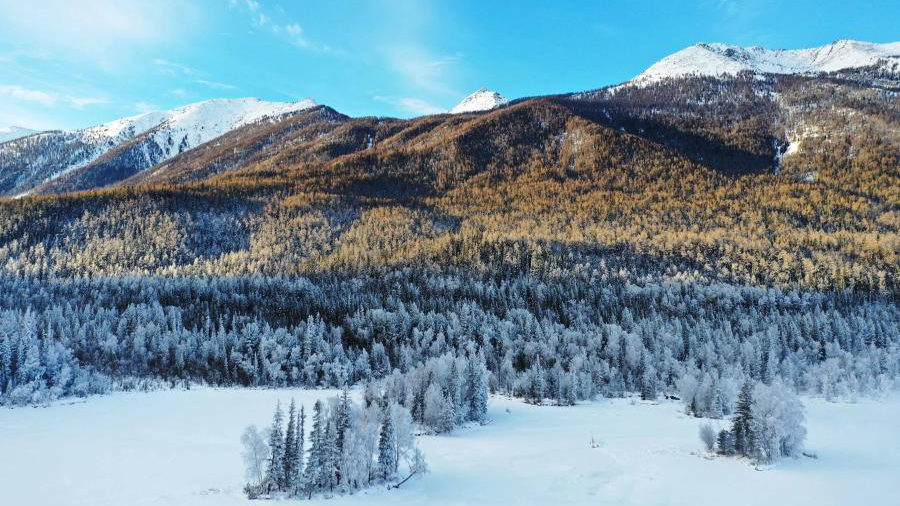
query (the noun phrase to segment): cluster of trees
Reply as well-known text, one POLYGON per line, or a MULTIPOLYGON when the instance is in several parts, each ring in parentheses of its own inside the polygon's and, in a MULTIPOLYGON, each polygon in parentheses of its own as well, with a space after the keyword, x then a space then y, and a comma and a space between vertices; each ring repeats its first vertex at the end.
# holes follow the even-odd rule
POLYGON ((280 404, 276 407, 271 427, 262 433, 254 426, 248 426, 241 437, 248 484, 244 490, 250 498, 279 496, 311 499, 315 495, 331 495, 339 493, 352 493, 379 483, 391 483, 404 468, 406 475, 401 484, 414 475, 428 471, 424 456, 415 443, 412 430, 413 424, 410 412, 386 394, 376 400, 367 400, 363 406, 355 404, 346 389, 340 398, 334 397, 323 403, 320 399, 314 404, 309 433, 305 430, 306 414, 303 405, 298 412, 293 399, 288 409, 286 425, 280 404))
POLYGON ((735 455, 749 458, 761 463, 768 463, 780 457, 796 457, 800 455, 806 435, 804 411, 803 406, 795 394, 778 381, 770 385, 746 381, 741 388, 732 418, 731 428, 721 430, 717 433, 708 422, 700 426, 700 437, 708 451, 715 451, 722 455, 735 455))
MULTIPOLYGON (((430 359, 405 373, 396 370, 382 381, 380 386, 388 396, 408 408, 414 421, 423 427, 437 433, 450 432, 455 427, 466 422, 483 423, 487 418, 488 384, 489 373, 486 367, 483 353, 476 350, 475 343, 469 342, 467 355, 457 356, 449 352, 430 359)), ((373 391, 371 382, 365 393, 367 403, 371 403, 377 396, 377 390, 373 391)))
POLYGON ((0 402, 7 404, 41 403, 65 395, 85 395, 114 388, 138 388, 158 382, 192 382, 219 385, 337 387, 388 377, 396 370, 418 380, 403 387, 411 395, 395 396, 422 421, 425 397, 435 409, 439 391, 460 417, 476 413, 468 401, 456 400, 482 381, 493 391, 541 402, 566 403, 639 391, 647 398, 678 390, 697 415, 729 414, 741 383, 748 378, 768 384, 779 378, 793 390, 834 397, 889 388, 900 375, 900 308, 891 300, 873 294, 798 292, 720 284, 605 278, 586 272, 550 282, 531 275, 496 277, 463 271, 446 273, 398 269, 381 275, 304 278, 220 277, 207 278, 115 277, 78 280, 0 277, 0 356, 0 402))

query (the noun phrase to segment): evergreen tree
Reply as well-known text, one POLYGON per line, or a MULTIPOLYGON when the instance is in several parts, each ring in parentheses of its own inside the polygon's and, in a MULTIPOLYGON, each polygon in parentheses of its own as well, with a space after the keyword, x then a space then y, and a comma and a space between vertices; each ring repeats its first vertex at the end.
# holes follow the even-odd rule
POLYGON ((281 488, 288 491, 293 490, 296 486, 298 481, 297 468, 297 457, 296 453, 297 449, 296 432, 296 407, 294 399, 292 399, 288 411, 288 420, 285 435, 282 467, 281 488))
POLYGON ((396 444, 396 437, 390 410, 389 404, 383 408, 384 412, 378 446, 378 469, 377 473, 380 478, 386 481, 390 479, 396 471, 398 466, 398 458, 396 444))
POLYGON ((317 400, 314 405, 314 409, 312 417, 312 426, 309 438, 310 447, 308 451, 309 455, 305 466, 304 473, 303 485, 306 490, 309 497, 322 489, 324 482, 324 460, 325 460, 323 439, 324 435, 323 419, 324 415, 321 400, 317 400))
POLYGON ((734 449, 737 454, 743 456, 751 456, 755 454, 755 446, 752 428, 753 420, 752 410, 753 402, 753 397, 752 393, 753 385, 749 379, 743 385, 739 394, 732 425, 732 431, 734 439, 734 449))
POLYGON ((297 449, 295 453, 297 457, 297 480, 296 487, 300 487, 302 484, 302 477, 304 470, 305 446, 305 406, 301 405, 300 411, 298 416, 297 429, 297 434, 295 438, 297 449))
POLYGON ((266 472, 266 481, 273 487, 280 490, 283 483, 284 442, 284 436, 282 427, 283 419, 283 413, 280 406, 280 402, 278 402, 274 414, 269 436, 269 450, 270 454, 269 463, 266 472))

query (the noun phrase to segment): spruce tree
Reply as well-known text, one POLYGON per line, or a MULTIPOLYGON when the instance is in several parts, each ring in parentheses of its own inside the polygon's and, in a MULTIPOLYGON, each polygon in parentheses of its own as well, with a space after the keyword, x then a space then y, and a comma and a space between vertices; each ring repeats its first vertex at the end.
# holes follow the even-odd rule
POLYGON ((297 457, 297 472, 298 480, 296 484, 297 488, 301 485, 303 470, 304 472, 305 444, 305 407, 302 405, 298 416, 297 433, 295 440, 297 445, 297 449, 296 453, 297 457))
POLYGON ((266 473, 266 480, 271 486, 275 486, 280 491, 283 480, 284 438, 282 427, 283 415, 279 401, 276 406, 270 433, 269 442, 270 458, 266 473))
POLYGON ((282 469, 282 479, 281 486, 282 490, 292 491, 297 482, 297 471, 296 464, 297 460, 296 429, 296 407, 295 402, 292 398, 288 412, 288 420, 285 434, 283 458, 282 469))
POLYGON ((734 417, 732 430, 734 438, 734 445, 735 453, 744 456, 752 456, 755 452, 755 445, 752 428, 752 405, 753 401, 752 392, 753 386, 751 381, 747 380, 743 385, 739 394, 734 417))
POLYGON ((378 448, 378 474, 383 480, 387 481, 396 472, 398 465, 398 459, 396 447, 396 438, 395 431, 389 403, 384 409, 384 413, 378 448))
POLYGON ((312 426, 309 439, 310 445, 308 452, 309 456, 304 471, 304 476, 303 483, 309 498, 314 493, 321 490, 323 473, 323 446, 322 442, 323 436, 323 420, 322 403, 318 399, 314 405, 314 409, 312 417, 312 426))

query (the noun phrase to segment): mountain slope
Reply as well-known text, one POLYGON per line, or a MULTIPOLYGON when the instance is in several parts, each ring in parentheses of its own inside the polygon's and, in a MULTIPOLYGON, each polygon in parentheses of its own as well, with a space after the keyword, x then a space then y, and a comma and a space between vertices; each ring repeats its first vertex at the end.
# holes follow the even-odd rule
POLYGON ((508 103, 508 100, 497 92, 483 88, 468 96, 450 110, 450 114, 456 114, 470 112, 477 112, 489 110, 499 107, 508 103))
POLYGON ((151 112, 80 130, 47 132, 6 143, 0 148, 0 194, 12 196, 33 192, 47 192, 86 189, 117 181, 148 168, 221 135, 235 128, 269 117, 275 117, 313 107, 315 102, 308 100, 292 103, 262 101, 254 98, 216 99, 188 105, 167 111, 151 112))
POLYGON ((665 79, 688 76, 710 76, 733 75, 746 71, 762 74, 813 74, 823 72, 832 72, 846 69, 867 67, 875 65, 894 72, 900 71, 900 42, 881 44, 848 40, 841 40, 820 47, 804 49, 768 49, 757 46, 743 47, 720 43, 698 43, 666 57, 649 67, 630 82, 636 84, 644 85, 665 79))
POLYGON ((0 127, 0 143, 2 143, 37 133, 38 131, 33 130, 16 126, 12 126, 8 127, 0 127))

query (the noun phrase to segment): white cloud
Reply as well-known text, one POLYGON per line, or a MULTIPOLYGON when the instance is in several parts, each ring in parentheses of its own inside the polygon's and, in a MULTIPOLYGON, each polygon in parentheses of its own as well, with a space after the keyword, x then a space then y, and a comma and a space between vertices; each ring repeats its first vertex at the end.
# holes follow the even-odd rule
POLYGON ((234 85, 203 79, 198 79, 194 82, 206 86, 212 89, 225 90, 230 90, 238 88, 234 85))
POLYGON ((83 109, 88 106, 106 104, 110 102, 107 99, 98 97, 78 97, 70 96, 66 98, 66 102, 76 109, 83 109))
MULTIPOLYGON (((258 2, 251 0, 246 0, 242 3, 236 0, 229 1, 230 7, 245 11, 254 27, 270 31, 273 35, 301 48, 330 53, 337 53, 330 46, 312 41, 307 38, 301 25, 294 20, 276 20, 269 13, 265 12, 258 2)), ((285 14, 282 8, 281 13, 285 14)))
POLYGON ((152 2, 137 0, 44 0, 37 1, 0 0, 0 32, 7 41, 37 50, 46 50, 58 57, 63 56, 83 61, 88 60, 102 66, 121 59, 133 51, 149 46, 172 41, 186 28, 193 24, 195 7, 191 3, 174 0, 156 0, 152 2))
POLYGON ((391 68, 402 76, 411 87, 433 93, 448 96, 458 96, 458 92, 448 85, 453 66, 457 64, 462 58, 461 54, 437 56, 430 53, 424 46, 416 44, 394 46, 388 49, 388 62, 391 68))
POLYGON ((48 107, 55 105, 58 99, 57 95, 38 90, 29 89, 15 85, 7 85, 5 86, 0 86, 0 96, 4 96, 23 101, 35 102, 48 107))
POLYGON ((159 107, 151 103, 149 103, 144 101, 140 101, 134 104, 134 109, 140 113, 156 111, 160 109, 159 107))
POLYGON ((391 104, 399 110, 416 115, 421 115, 436 114, 446 112, 446 108, 441 107, 425 99, 413 97, 394 97, 377 95, 373 97, 375 101, 391 104))

